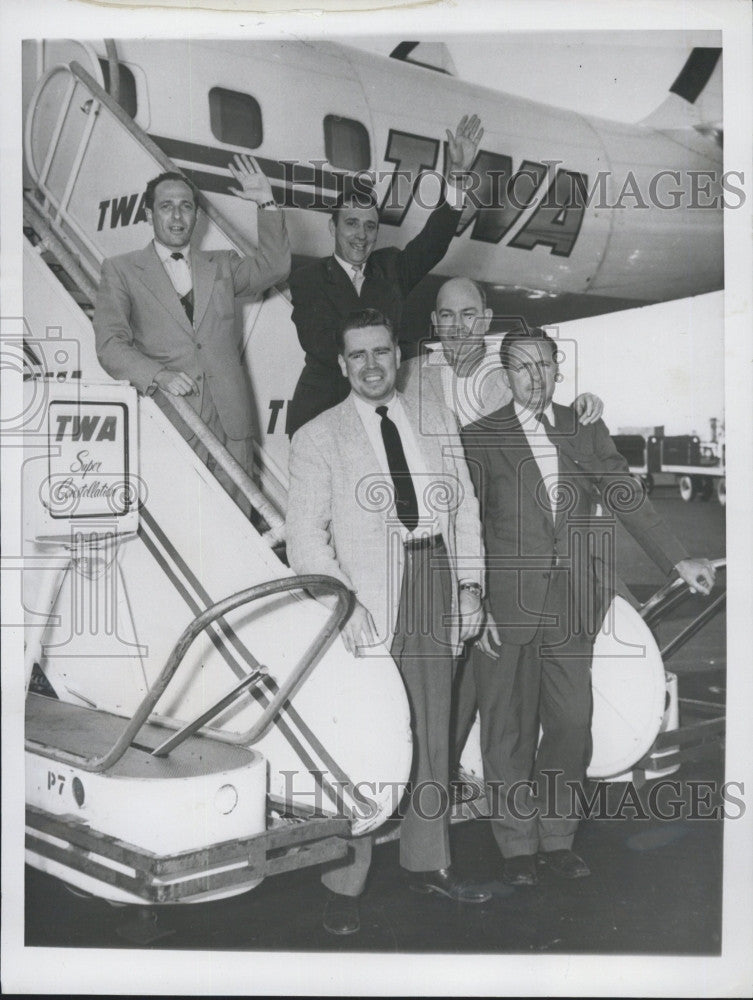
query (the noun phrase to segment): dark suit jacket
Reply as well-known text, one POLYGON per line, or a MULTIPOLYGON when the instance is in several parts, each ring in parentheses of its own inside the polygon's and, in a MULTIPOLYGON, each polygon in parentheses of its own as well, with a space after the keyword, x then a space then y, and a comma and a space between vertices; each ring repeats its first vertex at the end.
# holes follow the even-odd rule
POLYGON ((310 419, 346 398, 350 390, 349 382, 341 374, 337 360, 336 335, 349 313, 368 308, 377 309, 390 319, 399 338, 412 342, 418 341, 425 331, 400 331, 405 298, 414 287, 445 255, 455 232, 461 213, 443 202, 431 214, 422 231, 402 250, 392 247, 375 250, 367 260, 360 296, 356 291, 349 277, 332 255, 292 272, 289 282, 293 307, 292 315, 301 345, 306 353, 305 365, 288 411, 287 432, 291 435, 310 419))
POLYGON ((595 572, 603 583, 614 579, 614 526, 617 517, 662 570, 667 573, 688 554, 646 498, 641 484, 630 475, 627 462, 617 451, 602 420, 583 427, 572 409, 554 404, 556 440, 559 451, 559 487, 562 503, 554 520, 543 491, 542 476, 511 402, 487 417, 463 429, 462 436, 468 464, 480 504, 487 557, 489 607, 503 642, 515 645, 532 641, 544 608, 549 613, 548 593, 553 573, 567 571, 568 586, 565 599, 595 592, 595 572), (604 517, 596 517, 593 513, 595 498, 602 504, 604 517))
MULTIPOLYGON (((200 413, 204 391, 210 391, 224 431, 231 440, 250 436, 252 424, 250 391, 240 353, 242 331, 236 321, 235 297, 261 293, 287 276, 290 265, 290 251, 282 212, 260 211, 258 226, 259 245, 255 255, 242 258, 234 251, 202 251, 191 248, 194 308, 194 321, 192 326, 152 242, 141 250, 104 260, 93 319, 97 355, 102 366, 113 378, 130 381, 142 394, 148 391, 156 374, 164 368, 184 371, 197 382, 201 394, 183 397, 200 413)), ((160 393, 155 394, 156 403, 172 413, 160 393)))

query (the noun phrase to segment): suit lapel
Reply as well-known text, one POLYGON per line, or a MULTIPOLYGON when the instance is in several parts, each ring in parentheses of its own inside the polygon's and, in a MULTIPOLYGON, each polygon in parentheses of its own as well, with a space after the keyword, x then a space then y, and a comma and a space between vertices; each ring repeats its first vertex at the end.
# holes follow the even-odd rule
MULTIPOLYGON (((531 448, 524 430, 519 421, 512 402, 508 404, 491 416, 494 421, 499 421, 508 429, 501 433, 500 448, 502 459, 511 465, 516 483, 525 490, 549 527, 554 527, 555 523, 550 510, 545 506, 547 502, 540 468, 531 448)), ((519 502, 517 494, 515 502, 519 502)))
POLYGON ((345 304, 347 312, 359 310, 360 299, 351 280, 333 256, 324 261, 326 280, 324 284, 325 291, 339 313, 345 304))
POLYGON ((217 265, 212 256, 199 251, 192 251, 192 269, 194 304, 194 328, 198 328, 206 311, 216 275, 217 265))
POLYGON ((381 466, 364 427, 361 417, 350 395, 341 405, 340 423, 338 436, 340 441, 346 445, 348 454, 348 463, 351 470, 357 473, 356 481, 373 474, 377 473, 381 474, 381 466))
POLYGON ((136 267, 141 281, 167 311, 188 336, 193 336, 193 329, 173 285, 151 242, 144 250, 136 262, 136 267))

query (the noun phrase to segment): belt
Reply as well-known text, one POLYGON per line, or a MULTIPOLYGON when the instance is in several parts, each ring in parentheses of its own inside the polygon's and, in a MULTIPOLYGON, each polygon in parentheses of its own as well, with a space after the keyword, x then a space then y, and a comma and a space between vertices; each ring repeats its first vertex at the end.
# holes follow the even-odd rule
POLYGON ((424 536, 416 538, 406 538, 404 541, 404 547, 408 550, 413 551, 425 549, 434 549, 444 544, 442 534, 432 534, 434 535, 424 536))

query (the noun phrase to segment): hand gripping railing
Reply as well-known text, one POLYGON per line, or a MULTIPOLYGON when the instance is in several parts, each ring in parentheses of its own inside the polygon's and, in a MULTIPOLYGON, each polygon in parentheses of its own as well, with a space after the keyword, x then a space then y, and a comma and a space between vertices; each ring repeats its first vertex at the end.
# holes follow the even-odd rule
MULTIPOLYGON (((640 615, 649 627, 655 624, 671 610, 687 598, 688 594, 687 585, 681 578, 675 578, 658 590, 640 609, 640 615)), ((723 588, 717 595, 686 627, 669 641, 660 651, 663 660, 667 659, 675 653, 724 607, 726 600, 726 588, 723 588)), ((715 570, 726 569, 726 559, 711 560, 715 570)))
MULTIPOLYGON (((252 743, 259 739, 272 722, 280 709, 298 686, 350 614, 355 596, 339 580, 323 575, 306 575, 272 581, 238 592, 209 607, 193 620, 178 639, 165 665, 120 736, 108 752, 98 757, 86 758, 69 751, 49 747, 27 740, 26 748, 37 754, 70 764, 86 772, 104 772, 119 761, 149 717, 196 637, 210 624, 242 605, 277 594, 302 589, 328 592, 336 596, 337 603, 295 668, 281 685, 251 730, 243 736, 243 743, 252 743)), ((172 748, 223 710, 265 673, 259 668, 195 720, 153 751, 155 756, 163 756, 172 748)), ((234 738, 226 742, 239 742, 234 738)))

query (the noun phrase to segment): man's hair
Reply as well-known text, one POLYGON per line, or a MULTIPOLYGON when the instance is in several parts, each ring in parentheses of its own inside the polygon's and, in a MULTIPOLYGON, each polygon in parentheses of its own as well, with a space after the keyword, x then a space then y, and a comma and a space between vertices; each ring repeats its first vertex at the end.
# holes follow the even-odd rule
POLYGON ((447 279, 438 289, 436 298, 438 299, 443 288, 452 281, 460 279, 467 281, 474 288, 478 295, 482 306, 482 311, 485 311, 487 307, 487 300, 485 290, 482 284, 471 278, 464 275, 458 275, 454 277, 447 279))
POLYGON ((374 209, 378 211, 378 204, 373 190, 360 190, 351 190, 340 194, 337 199, 331 210, 331 217, 335 225, 337 225, 340 212, 343 208, 353 207, 365 209, 374 209))
POLYGON ((195 207, 199 206, 199 189, 193 181, 179 172, 172 171, 162 173, 149 181, 146 187, 144 204, 146 209, 153 210, 155 193, 157 186, 161 183, 167 181, 178 181, 182 182, 188 186, 192 193, 195 207))
POLYGON ((391 321, 381 311, 374 309, 366 309, 350 313, 343 323, 336 336, 337 353, 343 356, 345 336, 348 331, 379 326, 386 327, 394 345, 398 342, 391 321))
POLYGON ((542 329, 537 327, 530 328, 525 326, 515 328, 507 333, 502 340, 500 346, 500 361, 503 368, 508 369, 518 367, 513 352, 515 345, 519 343, 529 343, 533 341, 544 341, 550 346, 552 360, 556 360, 558 348, 556 341, 542 329))

